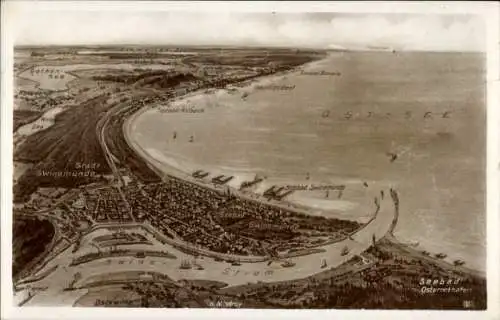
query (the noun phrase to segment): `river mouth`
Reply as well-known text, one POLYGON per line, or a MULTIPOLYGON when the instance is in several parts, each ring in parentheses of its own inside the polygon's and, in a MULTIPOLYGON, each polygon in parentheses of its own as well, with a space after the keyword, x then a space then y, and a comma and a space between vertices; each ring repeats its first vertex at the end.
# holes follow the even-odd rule
POLYGON ((296 191, 284 200, 308 207, 311 213, 364 222, 369 215, 373 199, 366 190, 397 188, 405 202, 395 234, 404 240, 420 242, 420 248, 431 248, 431 253, 446 252, 449 260, 464 259, 469 266, 481 270, 485 269, 484 142, 484 98, 479 76, 467 76, 467 72, 479 65, 482 57, 407 53, 394 58, 382 53, 342 53, 314 64, 307 72, 340 72, 341 76, 330 76, 297 73, 261 80, 259 90, 255 85, 231 91, 221 90, 206 94, 202 93, 179 99, 168 106, 155 106, 137 116, 130 125, 130 137, 155 160, 188 174, 198 170, 210 172, 210 178, 218 175, 235 176, 228 184, 236 189, 244 181, 265 177, 252 191, 260 194, 271 186, 324 185, 345 185, 345 190, 341 196, 334 190, 320 192, 296 191), (425 59, 430 68, 442 69, 443 58, 452 67, 429 80, 430 69, 416 69, 414 59, 425 59), (166 112, 161 110, 174 108, 195 109, 199 112, 166 112), (391 161, 389 154, 398 154, 397 160, 391 161), (390 61, 390 73, 382 72, 390 61), (452 118, 443 117, 444 112, 451 112, 452 118), (445 244, 439 249, 431 243, 445 244), (447 84, 437 86, 438 81, 447 84))

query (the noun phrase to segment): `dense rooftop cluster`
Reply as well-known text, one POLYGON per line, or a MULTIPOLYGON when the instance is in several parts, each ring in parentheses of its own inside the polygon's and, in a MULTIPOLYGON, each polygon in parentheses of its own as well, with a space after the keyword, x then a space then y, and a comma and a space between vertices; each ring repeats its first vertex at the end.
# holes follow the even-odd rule
POLYGON ((55 218, 62 236, 70 241, 76 240, 81 232, 87 231, 97 223, 145 223, 153 227, 161 236, 193 245, 199 248, 219 253, 246 256, 264 256, 295 251, 320 245, 332 240, 338 240, 359 227, 356 222, 345 221, 309 216, 273 205, 235 196, 222 190, 216 190, 172 177, 161 183, 142 184, 134 180, 122 188, 123 196, 116 188, 106 187, 85 189, 77 199, 60 203, 51 216, 55 218))
POLYGON ((237 197, 222 191, 214 190, 174 178, 170 178, 163 183, 140 186, 136 184, 129 185, 125 190, 125 196, 133 209, 133 214, 136 221, 148 220, 152 226, 175 236, 185 241, 216 252, 241 255, 262 255, 273 252, 311 245, 313 240, 318 240, 317 236, 329 236, 331 240, 341 238, 343 234, 354 231, 359 225, 353 222, 313 217, 256 201, 237 197))

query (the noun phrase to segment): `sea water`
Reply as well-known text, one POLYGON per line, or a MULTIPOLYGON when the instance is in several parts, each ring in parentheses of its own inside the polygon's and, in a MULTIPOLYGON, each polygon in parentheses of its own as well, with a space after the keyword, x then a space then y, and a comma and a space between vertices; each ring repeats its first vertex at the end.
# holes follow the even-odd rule
MULTIPOLYGON (((240 90, 234 93, 201 95, 183 100, 179 103, 204 110, 194 113, 180 112, 162 113, 157 109, 143 113, 134 123, 132 136, 144 149, 153 150, 164 158, 176 159, 185 170, 205 169, 215 174, 235 175, 233 187, 257 174, 267 178, 258 188, 259 192, 273 184, 346 184, 342 202, 327 202, 325 192, 296 192, 288 199, 298 203, 322 206, 322 214, 355 219, 365 219, 370 213, 362 188, 397 188, 401 202, 400 218, 395 233, 401 241, 419 242, 419 248, 434 253, 444 252, 448 255, 447 260, 462 259, 471 268, 485 271, 485 194, 486 132, 485 81, 485 55, 472 53, 375 52, 344 52, 334 54, 306 70, 306 74, 296 72, 273 80, 274 86, 240 90)), ((338 197, 333 191, 329 197, 338 197)))

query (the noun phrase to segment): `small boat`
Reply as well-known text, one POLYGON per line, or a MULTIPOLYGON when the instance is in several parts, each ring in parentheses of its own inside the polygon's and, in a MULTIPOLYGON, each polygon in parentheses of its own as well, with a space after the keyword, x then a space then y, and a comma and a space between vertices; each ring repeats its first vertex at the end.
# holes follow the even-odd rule
POLYGON ((457 259, 459 260, 456 260, 452 263, 456 266, 461 266, 465 264, 465 261, 461 260, 457 259))
POLYGON ((387 152, 386 155, 390 158, 390 162, 393 163, 398 157, 399 156, 395 153, 393 153, 387 152))
POLYGON ((192 135, 191 134, 189 142, 194 142, 194 136, 192 135))
POLYGON ((447 255, 443 253, 439 253, 434 256, 439 259, 443 259, 447 257, 447 255))
POLYGON ((256 174, 252 181, 244 181, 240 186, 240 190, 250 187, 259 183, 263 181, 265 179, 261 178, 256 174))
POLYGON ((342 249, 341 254, 341 256, 344 256, 348 254, 349 252, 349 250, 347 246, 346 246, 342 249))
POLYGON ((237 261, 235 261, 230 264, 233 266, 241 266, 241 263, 237 261))
POLYGON ((417 241, 412 241, 414 242, 409 242, 407 245, 411 247, 415 247, 419 246, 419 242, 417 241))
POLYGON ((199 265, 195 268, 198 270, 205 270, 203 269, 205 268, 200 265, 199 265))
POLYGON ((286 268, 295 266, 295 263, 292 262, 288 260, 286 261, 285 262, 281 264, 281 266, 286 268))
POLYGON ((275 193, 275 188, 276 186, 274 185, 272 186, 268 189, 263 192, 263 196, 272 195, 275 193))
POLYGON ((173 134, 173 139, 175 140, 177 136, 177 132, 175 130, 173 134))
POLYGON ((326 193, 325 198, 329 198, 329 190, 327 190, 326 193))
POLYGON ((327 267, 327 264, 325 259, 323 259, 321 264, 321 268, 323 268, 327 267))
POLYGON ((193 171, 192 176, 197 176, 202 173, 202 170, 198 170, 194 172, 193 171))
POLYGON ((214 260, 220 262, 224 260, 218 257, 215 257, 214 260))
POLYGON ((207 172, 203 172, 202 170, 198 170, 194 172, 193 171, 192 176, 195 178, 199 178, 199 179, 207 177, 210 174, 207 172))
POLYGON ((294 190, 289 190, 281 194, 276 194, 272 197, 276 200, 280 201, 287 196, 294 192, 294 190))
POLYGON ((241 98, 244 99, 248 96, 248 93, 246 92, 242 94, 241 98))
POLYGON ((190 262, 186 260, 185 260, 181 262, 180 269, 191 269, 192 267, 190 262))
POLYGON ((421 252, 423 255, 428 256, 431 254, 429 252, 424 250, 424 251, 421 252))

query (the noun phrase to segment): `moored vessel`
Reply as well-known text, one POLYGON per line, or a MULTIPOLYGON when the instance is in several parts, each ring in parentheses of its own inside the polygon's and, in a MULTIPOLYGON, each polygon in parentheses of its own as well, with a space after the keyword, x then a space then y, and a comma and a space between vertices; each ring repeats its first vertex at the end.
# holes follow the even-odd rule
POLYGON ((295 263, 292 262, 288 260, 286 261, 285 262, 281 264, 281 266, 286 268, 287 267, 291 267, 295 266, 295 263))
POLYGON ((325 259, 323 259, 321 264, 321 268, 323 268, 327 267, 327 264, 325 259))
POLYGON ((349 252, 349 250, 347 246, 343 247, 343 248, 341 252, 341 256, 344 256, 348 254, 349 252))
POLYGON ((192 267, 190 262, 186 260, 184 260, 181 262, 180 269, 191 269, 192 267))

